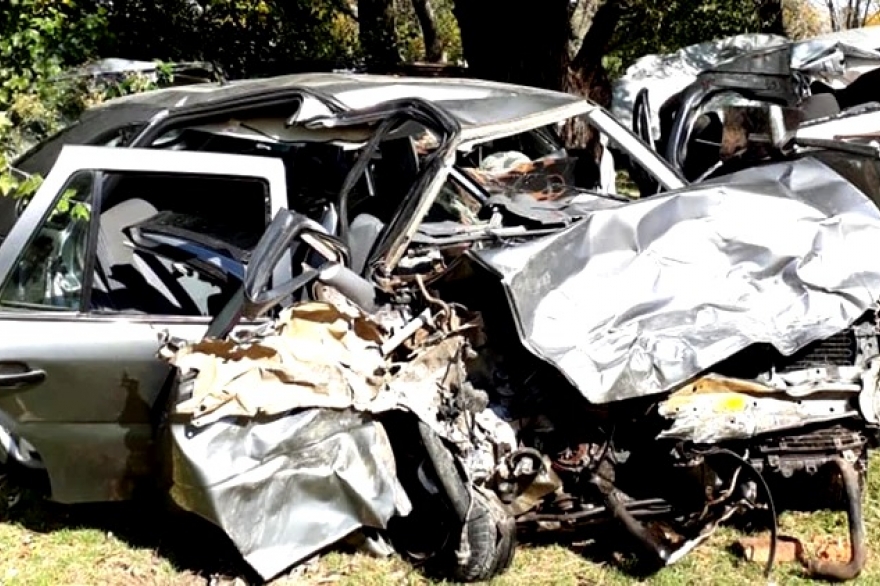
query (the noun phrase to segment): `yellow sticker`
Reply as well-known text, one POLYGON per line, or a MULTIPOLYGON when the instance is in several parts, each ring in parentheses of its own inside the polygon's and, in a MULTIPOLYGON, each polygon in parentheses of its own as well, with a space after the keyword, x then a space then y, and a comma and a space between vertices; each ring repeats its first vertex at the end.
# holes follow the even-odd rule
POLYGON ((731 394, 720 398, 716 403, 716 412, 741 412, 746 409, 747 401, 744 396, 736 394, 731 394))

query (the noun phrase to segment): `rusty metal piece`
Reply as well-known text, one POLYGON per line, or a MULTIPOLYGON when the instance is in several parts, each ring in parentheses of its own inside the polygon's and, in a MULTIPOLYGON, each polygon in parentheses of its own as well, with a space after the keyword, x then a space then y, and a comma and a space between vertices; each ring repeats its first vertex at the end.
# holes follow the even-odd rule
POLYGON ((621 524, 643 551, 651 557, 651 562, 655 563, 662 567, 668 564, 674 552, 664 543, 660 536, 656 535, 646 526, 639 521, 628 509, 624 494, 615 486, 596 471, 591 476, 590 482, 596 487, 601 495, 606 509, 617 522, 621 524))
POLYGON ((803 560, 811 577, 840 582, 854 579, 859 576, 866 563, 867 551, 865 540, 865 529, 861 502, 862 496, 857 472, 851 463, 840 457, 836 457, 829 463, 836 466, 840 472, 844 487, 845 497, 847 501, 847 512, 851 557, 847 563, 812 559, 803 560))
POLYGON ((778 390, 758 382, 749 380, 734 378, 716 374, 708 374, 682 387, 672 395, 675 396, 694 394, 725 393, 737 393, 774 394, 779 392, 778 390))
POLYGON ((439 298, 434 296, 429 293, 426 286, 422 275, 416 275, 416 282, 422 295, 427 302, 436 305, 440 307, 440 311, 434 317, 435 321, 442 329, 448 333, 456 329, 457 323, 456 317, 449 304, 439 298))
MULTIPOLYGON (((736 548, 746 561, 767 564, 773 545, 769 534, 756 537, 747 537, 739 540, 736 544, 736 548)), ((804 555, 802 543, 796 538, 791 536, 779 535, 776 541, 775 550, 775 562, 779 563, 802 562, 804 555)))
POLYGON ((561 488, 563 483, 552 469, 550 465, 549 459, 534 450, 521 449, 509 456, 510 466, 520 481, 524 478, 519 475, 520 468, 528 459, 532 459, 534 468, 533 472, 528 475, 528 483, 525 487, 521 488, 513 501, 509 506, 510 513, 517 516, 534 509, 549 495, 561 488))
POLYGON ((584 468, 590 462, 590 444, 583 443, 578 445, 575 449, 568 448, 561 453, 553 463, 555 469, 572 472, 576 472, 584 468))

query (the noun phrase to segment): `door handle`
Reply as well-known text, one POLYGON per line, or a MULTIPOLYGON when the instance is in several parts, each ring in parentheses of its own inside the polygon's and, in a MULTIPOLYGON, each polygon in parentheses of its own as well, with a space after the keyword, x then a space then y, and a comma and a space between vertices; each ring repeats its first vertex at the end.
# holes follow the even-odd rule
POLYGON ((0 374, 0 387, 5 388, 17 388, 42 383, 46 378, 46 371, 39 369, 27 370, 29 371, 5 374, 0 374))

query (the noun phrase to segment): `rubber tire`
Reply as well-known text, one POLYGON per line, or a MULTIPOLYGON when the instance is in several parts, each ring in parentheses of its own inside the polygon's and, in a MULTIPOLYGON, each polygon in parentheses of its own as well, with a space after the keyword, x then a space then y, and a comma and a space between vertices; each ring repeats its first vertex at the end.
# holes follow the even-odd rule
POLYGON ((485 581, 507 569, 512 562, 516 545, 516 527, 514 519, 506 510, 496 495, 473 487, 468 491, 466 482, 459 473, 454 457, 435 432, 419 421, 419 430, 423 444, 448 501, 458 520, 465 519, 463 527, 454 533, 454 538, 443 548, 434 565, 434 571, 441 576, 451 578, 457 582, 485 581), (458 555, 461 545, 461 535, 467 540, 468 556, 463 559, 458 555))
POLYGON ((499 575, 505 572, 512 564, 514 558, 517 545, 517 537, 515 521, 512 517, 507 516, 506 519, 498 524, 499 538, 496 555, 496 565, 493 571, 493 576, 499 575))
POLYGON ((471 513, 463 533, 466 537, 469 553, 466 559, 460 560, 456 553, 458 547, 451 550, 446 557, 452 564, 451 578, 458 582, 467 582, 486 581, 507 569, 513 561, 516 545, 516 533, 514 520, 501 508, 500 503, 491 502, 489 497, 474 490, 471 513))

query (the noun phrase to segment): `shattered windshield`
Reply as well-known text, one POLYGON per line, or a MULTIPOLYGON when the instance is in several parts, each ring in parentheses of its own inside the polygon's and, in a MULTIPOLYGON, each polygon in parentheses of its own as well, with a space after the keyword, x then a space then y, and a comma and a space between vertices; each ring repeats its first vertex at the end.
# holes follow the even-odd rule
POLYGON ((459 156, 458 167, 491 195, 513 195, 528 194, 539 200, 556 200, 588 194, 615 199, 622 197, 628 199, 652 195, 656 190, 642 188, 645 176, 667 189, 681 188, 687 183, 668 164, 627 129, 599 107, 585 114, 554 124, 515 135, 481 143, 469 152, 459 156), (576 136, 580 146, 573 148, 567 146, 562 133, 576 136))

